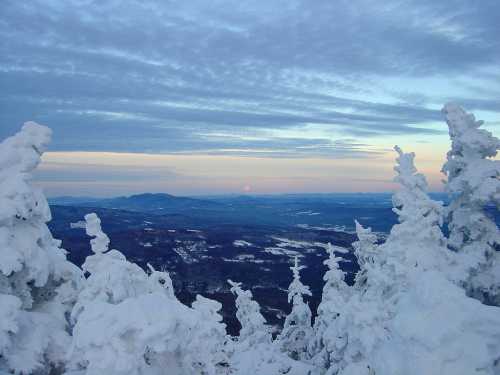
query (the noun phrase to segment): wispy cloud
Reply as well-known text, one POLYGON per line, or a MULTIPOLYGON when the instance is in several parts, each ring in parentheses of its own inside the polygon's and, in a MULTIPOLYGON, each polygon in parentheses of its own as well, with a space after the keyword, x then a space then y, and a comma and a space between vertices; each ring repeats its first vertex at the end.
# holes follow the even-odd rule
POLYGON ((24 120, 32 119, 46 124, 55 129, 54 150, 227 154, 240 156, 364 158, 384 152, 379 140, 399 136, 438 136, 446 130, 435 123, 442 120, 438 109, 443 100, 457 99, 469 108, 500 113, 500 103, 494 93, 500 92, 500 80, 494 79, 500 59, 499 23, 500 3, 494 0, 475 2, 460 0, 433 1, 429 0, 379 1, 262 1, 230 3, 226 0, 177 2, 151 1, 138 2, 106 1, 3 1, 0 16, 0 88, 0 138, 12 134, 24 120), (305 131, 312 126, 323 128, 323 136, 310 138, 305 131), (294 133, 302 131, 302 136, 272 136, 272 130, 294 133), (471 76, 482 90, 470 86, 471 76))

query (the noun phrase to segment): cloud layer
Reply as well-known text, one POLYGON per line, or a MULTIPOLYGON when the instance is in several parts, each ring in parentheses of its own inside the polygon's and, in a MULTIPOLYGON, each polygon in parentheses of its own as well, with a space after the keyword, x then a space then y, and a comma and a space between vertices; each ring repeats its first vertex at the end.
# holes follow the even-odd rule
POLYGON ((446 134, 438 109, 444 100, 459 100, 471 109, 492 113, 499 113, 500 2, 492 0, 478 2, 451 0, 438 2, 427 0, 381 1, 265 1, 237 2, 225 0, 207 1, 122 1, 115 0, 20 1, 4 0, 0 14, 0 110, 0 138, 14 133, 23 121, 30 119, 49 125, 56 131, 52 150, 69 150, 285 157, 365 158, 378 156, 387 149, 380 142, 388 137, 415 136, 419 139, 446 134))

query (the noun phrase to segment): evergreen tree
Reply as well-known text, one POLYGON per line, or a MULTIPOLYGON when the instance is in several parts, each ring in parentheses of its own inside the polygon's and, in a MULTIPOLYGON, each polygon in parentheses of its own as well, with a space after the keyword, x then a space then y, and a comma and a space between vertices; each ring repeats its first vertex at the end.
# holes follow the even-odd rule
POLYGON ((340 375, 367 374, 371 373, 388 375, 405 374, 471 374, 478 373, 495 374, 498 370, 498 361, 500 357, 500 331, 497 327, 500 317, 493 309, 465 296, 463 289, 458 285, 454 268, 456 259, 446 246, 446 240, 440 230, 442 206, 427 196, 425 178, 417 172, 413 163, 414 155, 404 153, 396 147, 398 154, 396 170, 397 174, 396 181, 401 184, 401 189, 395 195, 393 201, 400 223, 393 227, 385 243, 378 247, 375 265, 377 272, 368 272, 366 287, 361 293, 350 299, 347 307, 354 318, 348 325, 349 341, 343 356, 345 366, 341 368, 340 375), (358 350, 352 351, 353 342, 358 344, 358 350))
POLYGON ((393 211, 397 214, 399 223, 392 228, 388 242, 393 246, 385 246, 386 263, 392 267, 396 278, 402 273, 404 278, 408 266, 420 272, 422 268, 426 269, 435 268, 442 270, 448 268, 449 256, 446 246, 447 242, 440 228, 443 222, 443 207, 441 202, 436 202, 429 197, 427 191, 427 182, 425 176, 417 172, 414 163, 415 153, 405 153, 396 145, 395 149, 398 154, 395 170, 397 174, 394 181, 400 184, 400 188, 393 196, 393 211), (407 244, 410 240, 415 244, 420 245, 418 250, 410 251, 407 244))
POLYGON ((73 321, 78 320, 78 316, 85 308, 89 304, 93 304, 98 301, 114 304, 118 304, 128 298, 135 297, 149 292, 151 284, 143 270, 137 265, 127 261, 125 256, 120 252, 116 250, 109 250, 109 237, 101 230, 101 221, 95 213, 85 215, 86 229, 86 233, 92 238, 90 242, 93 255, 88 256, 82 266, 83 271, 89 275, 85 281, 84 286, 79 295, 71 315, 73 321))
POLYGON ((191 307, 196 311, 199 312, 203 320, 209 322, 200 326, 200 330, 197 342, 193 343, 193 346, 200 345, 200 350, 195 348, 196 352, 202 352, 207 349, 210 351, 212 364, 217 373, 225 373, 224 369, 229 369, 230 358, 234 350, 233 343, 226 334, 226 325, 222 323, 222 316, 219 312, 222 308, 222 304, 214 300, 206 298, 198 294, 191 307))
POLYGON ((83 268, 89 275, 79 296, 72 315, 75 322, 72 344, 70 349, 67 375, 158 375, 167 372, 177 375, 211 375, 226 374, 228 370, 225 346, 227 341, 223 325, 215 312, 221 307, 217 302, 199 297, 192 308, 183 305, 175 298, 171 280, 167 272, 157 271, 149 264, 149 275, 136 265, 131 263, 117 250, 108 250, 109 239, 102 231, 99 218, 94 213, 85 216, 87 233, 92 236, 91 245, 94 254, 86 258, 83 268))
POLYGON ((377 244, 377 236, 368 228, 364 228, 355 220, 358 241, 353 243, 354 250, 360 269, 356 275, 354 289, 347 299, 344 309, 343 331, 347 342, 340 353, 340 359, 330 374, 341 373, 347 375, 374 375, 370 360, 371 354, 383 340, 387 339, 387 334, 384 328, 384 323, 388 318, 387 310, 384 304, 384 292, 390 287, 392 280, 383 269, 384 263, 383 257, 377 244))
POLYGON ((288 302, 292 304, 292 310, 286 317, 283 329, 278 339, 283 351, 288 353, 295 360, 303 360, 307 359, 307 346, 312 334, 311 320, 312 316, 310 308, 304 301, 303 297, 312 295, 309 288, 300 282, 300 270, 306 267, 298 265, 298 257, 296 256, 294 260, 294 265, 290 268, 293 273, 293 279, 288 289, 288 302))
POLYGON ((378 254, 377 238, 376 234, 372 233, 371 228, 363 228, 361 224, 356 220, 355 221, 356 234, 358 235, 358 240, 352 244, 360 269, 356 275, 355 282, 355 287, 358 289, 362 289, 366 285, 369 271, 373 265, 378 254))
POLYGON ((335 374, 341 364, 343 356, 343 352, 347 343, 346 323, 348 316, 345 307, 350 294, 349 288, 345 282, 345 274, 340 268, 338 263, 343 258, 336 257, 333 248, 329 242, 327 249, 328 258, 323 262, 328 268, 324 276, 325 284, 323 288, 322 299, 317 311, 317 315, 314 326, 314 336, 309 344, 308 351, 314 363, 320 368, 328 371, 327 373, 335 374))
POLYGON ((259 343, 271 342, 271 335, 269 329, 266 325, 266 322, 260 311, 260 307, 258 303, 253 300, 253 296, 251 290, 243 290, 240 283, 228 280, 228 282, 231 286, 231 292, 236 295, 236 316, 241 325, 241 328, 239 336, 239 342, 248 345, 253 345, 259 343))
POLYGON ((254 300, 250 290, 243 290, 240 283, 227 280, 231 286, 231 290, 236 296, 236 316, 242 326, 239 337, 235 339, 234 351, 230 359, 230 368, 233 373, 239 375, 252 375, 256 374, 277 375, 301 375, 310 373, 313 369, 310 365, 303 362, 297 361, 282 352, 278 340, 272 341, 271 333, 260 311, 259 304, 254 300))
POLYGON ((494 205, 498 208, 500 204, 500 161, 494 159, 500 147, 500 140, 489 132, 480 128, 483 122, 475 120, 474 115, 467 113, 456 104, 447 104, 443 109, 449 129, 449 133, 452 144, 442 171, 447 177, 446 188, 451 200, 448 209, 448 226, 450 233, 450 246, 462 254, 463 262, 469 266, 470 276, 466 284, 469 293, 479 299, 493 304, 500 305, 500 252, 495 250, 495 246, 500 244, 500 232, 494 221, 486 213, 485 208, 488 204, 494 205))
POLYGON ((50 140, 51 132, 48 128, 32 122, 24 123, 22 131, 0 143, 0 343, 0 371, 19 374, 46 374, 59 367, 63 367, 65 354, 70 338, 68 332, 70 328, 65 316, 74 302, 82 277, 78 268, 66 260, 66 251, 60 247, 61 242, 53 238, 46 224, 51 218, 49 207, 43 193, 32 184, 32 172, 40 162, 40 158, 50 140))

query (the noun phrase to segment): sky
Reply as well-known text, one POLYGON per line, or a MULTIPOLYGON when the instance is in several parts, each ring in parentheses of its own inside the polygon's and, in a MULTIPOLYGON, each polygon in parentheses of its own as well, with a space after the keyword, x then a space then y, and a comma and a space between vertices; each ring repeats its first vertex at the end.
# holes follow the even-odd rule
POLYGON ((34 178, 49 196, 71 195, 110 196, 147 192, 163 192, 181 195, 391 191, 396 143, 407 152, 415 151, 417 168, 426 175, 432 191, 442 190, 440 169, 449 146, 447 127, 440 110, 445 102, 456 101, 485 122, 485 128, 497 134, 500 124, 500 0, 413 0, 385 1, 363 0, 255 1, 203 0, 179 1, 2 0, 0 7, 0 140, 15 133, 28 119, 51 127, 54 138, 34 178))

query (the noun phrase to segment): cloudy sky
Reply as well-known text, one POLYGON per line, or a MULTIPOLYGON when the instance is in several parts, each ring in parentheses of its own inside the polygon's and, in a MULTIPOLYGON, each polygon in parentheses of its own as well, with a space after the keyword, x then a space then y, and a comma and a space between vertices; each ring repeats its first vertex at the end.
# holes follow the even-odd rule
POLYGON ((439 110, 446 101, 457 101, 486 122, 486 128, 496 133, 500 127, 500 0, 402 0, 398 1, 352 0, 181 1, 1 0, 0 13, 0 139, 15 133, 24 121, 33 120, 53 128, 53 142, 36 177, 49 195, 115 195, 148 191, 181 194, 383 191, 392 190, 393 144, 417 153, 418 168, 426 174, 433 190, 441 190, 439 170, 448 146, 447 129, 439 110))

